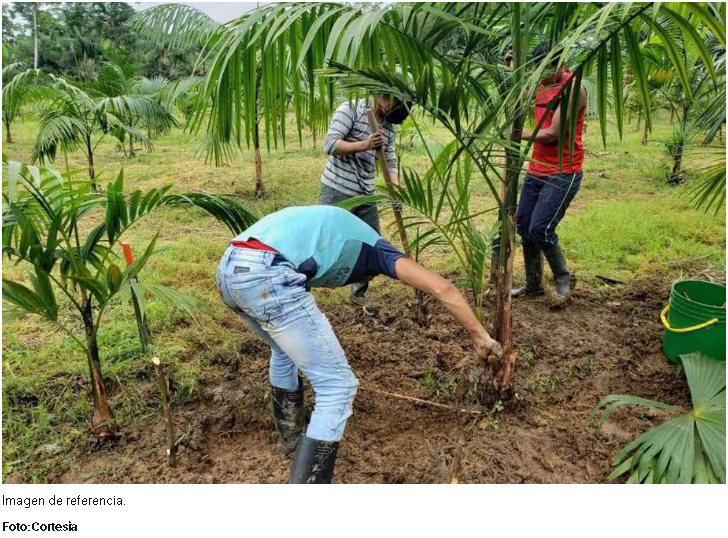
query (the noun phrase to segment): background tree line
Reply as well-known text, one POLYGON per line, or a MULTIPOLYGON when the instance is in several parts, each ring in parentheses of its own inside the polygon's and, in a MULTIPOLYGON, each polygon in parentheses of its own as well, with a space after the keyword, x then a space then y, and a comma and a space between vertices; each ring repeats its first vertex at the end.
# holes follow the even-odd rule
POLYGON ((63 3, 59 2, 15 2, 2 5, 2 43, 3 65, 19 61, 24 68, 39 68, 48 73, 81 80, 96 79, 102 65, 110 55, 123 55, 133 62, 137 74, 148 77, 152 75, 175 79, 192 74, 199 49, 194 43, 172 47, 134 31, 131 20, 136 12, 130 4, 122 2, 63 3))

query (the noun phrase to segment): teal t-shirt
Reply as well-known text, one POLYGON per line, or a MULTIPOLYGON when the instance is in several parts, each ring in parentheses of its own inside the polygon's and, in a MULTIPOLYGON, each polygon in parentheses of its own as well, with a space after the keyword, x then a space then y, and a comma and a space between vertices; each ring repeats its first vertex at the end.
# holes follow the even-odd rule
POLYGON ((309 285, 313 287, 337 287, 360 280, 364 277, 384 274, 395 279, 394 262, 405 255, 396 249, 367 224, 346 210, 334 206, 314 205, 287 208, 265 216, 234 239, 241 241, 255 239, 275 249, 297 267, 298 271, 307 275, 309 285))

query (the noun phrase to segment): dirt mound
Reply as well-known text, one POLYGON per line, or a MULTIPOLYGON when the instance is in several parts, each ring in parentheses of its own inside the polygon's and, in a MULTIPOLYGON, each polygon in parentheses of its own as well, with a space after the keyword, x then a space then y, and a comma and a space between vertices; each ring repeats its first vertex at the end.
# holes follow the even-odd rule
MULTIPOLYGON (((343 305, 328 314, 361 384, 353 415, 348 424, 335 472, 335 482, 427 483, 449 481, 456 452, 461 452, 463 482, 604 482, 610 470, 610 461, 620 446, 662 419, 655 414, 618 411, 600 431, 590 412, 605 394, 630 394, 686 406, 688 389, 660 352, 662 329, 657 314, 668 299, 669 285, 656 280, 645 280, 605 291, 579 289, 568 307, 554 310, 547 298, 515 301, 515 341, 520 353, 516 389, 522 404, 516 409, 478 416, 462 414, 384 395, 381 390, 447 404, 455 403, 452 366, 472 351, 465 334, 444 311, 431 304, 429 326, 419 327, 412 304, 404 315, 402 289, 378 298, 380 308, 367 310, 343 305)), ((291 461, 274 451, 275 439, 268 409, 267 354, 265 347, 245 340, 238 351, 241 358, 216 364, 202 381, 201 398, 174 411, 178 430, 182 438, 178 469, 170 469, 165 465, 163 424, 157 416, 128 426, 124 436, 116 445, 76 454, 71 471, 52 480, 75 483, 90 475, 95 482, 286 482, 291 461)), ((307 406, 312 406, 311 390, 307 391, 307 406)))

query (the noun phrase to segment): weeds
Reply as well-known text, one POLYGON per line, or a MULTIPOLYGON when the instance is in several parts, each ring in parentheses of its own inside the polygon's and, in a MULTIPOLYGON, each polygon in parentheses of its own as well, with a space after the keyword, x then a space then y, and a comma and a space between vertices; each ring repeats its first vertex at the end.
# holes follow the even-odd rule
POLYGON ((436 398, 444 395, 448 396, 454 394, 457 386, 457 379, 453 376, 442 372, 429 365, 422 378, 422 383, 436 398))

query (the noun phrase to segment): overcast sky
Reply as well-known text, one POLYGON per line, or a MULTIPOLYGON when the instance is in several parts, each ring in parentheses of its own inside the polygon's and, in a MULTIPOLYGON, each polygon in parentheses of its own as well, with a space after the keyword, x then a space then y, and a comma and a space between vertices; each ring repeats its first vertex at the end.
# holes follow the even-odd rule
MULTIPOLYGON (((217 21, 222 22, 227 22, 256 7, 256 2, 179 2, 193 7, 205 13, 217 21)), ((141 10, 153 6, 163 4, 169 2, 130 2, 136 10, 141 10)))

